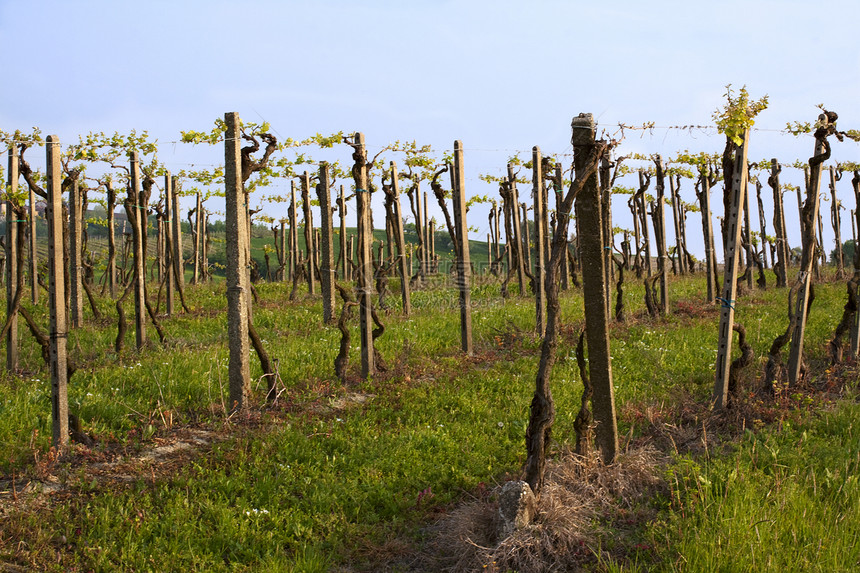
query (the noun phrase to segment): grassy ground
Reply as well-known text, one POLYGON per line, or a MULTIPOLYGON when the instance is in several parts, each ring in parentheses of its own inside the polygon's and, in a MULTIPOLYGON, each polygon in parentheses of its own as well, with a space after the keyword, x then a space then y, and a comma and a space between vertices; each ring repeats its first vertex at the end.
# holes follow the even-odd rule
MULTIPOLYGON (((109 318, 71 333, 68 344, 79 367, 70 384, 70 407, 98 442, 94 447, 77 446, 60 461, 51 456, 48 375, 30 335, 22 334, 22 373, 0 375, 0 491, 0 562, 43 570, 372 571, 438 570, 454 562, 439 558, 442 529, 470 502, 492 508, 494 486, 518 475, 525 457, 524 436, 537 362, 533 303, 528 299, 501 300, 498 283, 486 283, 473 289, 476 357, 460 354, 456 292, 442 284, 413 294, 414 316, 402 318, 394 295, 378 346, 389 369, 364 382, 357 377, 358 349, 347 381, 334 378, 333 361, 340 336, 336 327, 322 325, 320 301, 304 299, 291 304, 284 284, 261 284, 253 319, 271 355, 278 359, 282 393, 274 407, 261 407, 247 420, 225 418, 227 359, 223 284, 188 287, 188 303, 194 312, 162 319, 169 339, 136 352, 131 328, 122 354, 112 352, 115 326, 110 302, 99 301, 109 318)), ((785 327, 785 290, 755 291, 738 299, 736 319, 745 325, 757 359, 742 379, 743 399, 728 417, 708 411, 716 349, 717 308, 706 305, 702 277, 671 281, 672 316, 655 321, 644 317, 641 285, 629 284, 625 297, 630 321, 612 326, 612 355, 620 426, 629 456, 648 460, 650 485, 639 498, 606 489, 607 506, 588 518, 565 562, 596 570, 739 571, 850 571, 858 567, 860 433, 854 426, 859 407, 840 397, 844 385, 857 383, 856 361, 830 370, 824 348, 844 304, 844 284, 819 284, 807 334, 809 383, 764 403, 753 394, 768 346, 785 327)), ((553 451, 564 465, 582 388, 572 350, 583 320, 581 295, 573 290, 563 296, 563 336, 552 384, 557 410, 553 451)), ((511 570, 504 558, 532 550, 521 546, 502 554, 476 552, 472 565, 479 570, 511 570)), ((607 469, 587 464, 567 474, 604 482, 607 469)), ((46 325, 45 309, 36 309, 36 319, 46 325)), ((252 376, 258 381, 260 370, 252 357, 252 376)), ((531 535, 555 535, 546 527, 531 535)))

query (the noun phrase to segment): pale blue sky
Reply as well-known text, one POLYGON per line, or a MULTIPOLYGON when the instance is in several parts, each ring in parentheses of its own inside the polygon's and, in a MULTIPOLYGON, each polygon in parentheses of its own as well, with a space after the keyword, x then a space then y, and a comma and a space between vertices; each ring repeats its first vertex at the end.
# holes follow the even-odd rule
MULTIPOLYGON (((508 156, 539 144, 545 153, 569 153, 569 119, 580 112, 592 112, 610 132, 615 124, 654 121, 658 125, 712 124, 711 113, 722 103, 725 84, 746 85, 754 98, 768 93, 771 105, 760 117, 757 127, 776 130, 793 120, 813 121, 820 102, 839 113, 841 128, 860 128, 860 36, 857 32, 860 4, 850 1, 808 3, 794 0, 707 3, 686 1, 616 2, 392 1, 245 2, 183 1, 161 2, 0 0, 0 68, 5 88, 0 95, 0 130, 39 128, 69 142, 90 131, 148 130, 160 143, 159 157, 172 171, 222 161, 223 149, 176 144, 181 129, 208 129, 225 111, 238 111, 244 120, 268 120, 281 137, 302 138, 317 132, 363 131, 371 148, 400 139, 432 144, 440 153, 463 139, 469 195, 497 193, 477 179, 480 173, 501 174, 508 156)), ((659 130, 643 136, 631 134, 618 151, 671 154, 684 150, 721 151, 723 137, 659 130)), ((750 159, 777 157, 787 163, 810 156, 813 140, 766 131, 753 133, 750 159)), ((860 161, 860 145, 847 143, 835 146, 835 159, 860 161)), ((484 238, 487 218, 478 208, 469 222, 480 230, 472 238, 484 238)), ((692 250, 699 251, 698 222, 688 219, 692 250)), ((846 204, 853 208, 847 177, 839 188, 846 204)), ((625 227, 626 207, 619 202, 614 219, 625 227)), ((789 221, 796 220, 796 202, 786 201, 789 221)), ((684 198, 694 201, 690 182, 684 198)), ((337 152, 348 162, 348 149, 337 152)))

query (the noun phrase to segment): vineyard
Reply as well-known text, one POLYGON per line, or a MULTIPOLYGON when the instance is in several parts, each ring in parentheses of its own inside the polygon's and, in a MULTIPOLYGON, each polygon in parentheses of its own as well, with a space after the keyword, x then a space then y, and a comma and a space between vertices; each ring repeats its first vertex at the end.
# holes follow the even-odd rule
POLYGON ((371 147, 361 132, 283 140, 269 127, 226 114, 211 131, 183 131, 181 142, 212 151, 212 165, 171 174, 146 134, 88 134, 71 144, 40 133, 0 132, 7 147, 3 274, 7 302, 3 330, 6 365, 0 385, 0 571, 180 570, 303 571, 850 571, 860 567, 860 441, 856 387, 860 374, 860 250, 860 164, 833 160, 833 149, 860 139, 857 131, 837 129, 838 114, 823 108, 815 123, 789 123, 785 132, 809 139, 808 161, 755 160, 755 116, 768 105, 741 90, 713 115, 725 148, 666 156, 625 153, 626 136, 651 127, 619 125, 613 136, 601 135, 590 113, 572 118, 570 154, 542 154, 540 147, 507 158, 501 175, 481 174, 493 195, 467 191, 468 150, 459 140, 443 155, 414 142, 371 147), (824 244, 824 203, 829 203, 833 248, 824 244), (787 220, 785 202, 797 194, 797 220, 787 220), (779 181, 791 170, 804 179, 801 186, 779 181))

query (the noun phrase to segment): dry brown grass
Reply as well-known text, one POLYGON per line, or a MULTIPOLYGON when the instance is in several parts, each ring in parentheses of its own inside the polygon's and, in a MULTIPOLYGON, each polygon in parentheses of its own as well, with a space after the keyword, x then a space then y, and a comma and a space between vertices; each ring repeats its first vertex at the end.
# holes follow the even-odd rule
POLYGON ((481 571, 500 573, 511 571, 526 573, 577 571, 600 562, 623 561, 642 548, 631 535, 625 538, 624 532, 640 528, 656 512, 648 501, 668 490, 661 473, 668 459, 652 447, 629 450, 610 466, 603 466, 596 456, 585 458, 569 453, 548 464, 545 484, 538 506, 538 515, 534 523, 504 539, 497 539, 497 504, 493 495, 460 506, 434 527, 434 534, 428 545, 428 570, 454 572, 481 571))

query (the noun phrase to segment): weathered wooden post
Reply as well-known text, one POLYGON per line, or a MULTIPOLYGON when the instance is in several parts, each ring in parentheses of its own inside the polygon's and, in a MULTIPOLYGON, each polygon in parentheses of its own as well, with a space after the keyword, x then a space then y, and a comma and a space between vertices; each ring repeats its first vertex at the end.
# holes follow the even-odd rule
POLYGON ((536 329, 539 336, 543 337, 546 326, 546 290, 545 286, 546 268, 546 251, 547 241, 545 224, 546 220, 546 206, 544 201, 542 159, 541 152, 539 146, 534 146, 532 152, 533 198, 535 233, 535 249, 536 247, 534 274, 535 283, 536 329))
POLYGON ((69 211, 70 215, 69 236, 69 245, 70 317, 70 328, 77 328, 83 325, 83 290, 81 282, 82 274, 81 252, 82 234, 82 223, 81 194, 78 181, 74 178, 69 188, 69 211))
POLYGON ((134 227, 133 238, 134 292, 136 349, 141 349, 147 342, 146 324, 145 291, 146 285, 144 240, 143 235, 146 231, 146 210, 147 206, 143 204, 140 188, 140 174, 139 155, 138 151, 131 151, 130 156, 130 172, 129 195, 127 204, 127 216, 134 227))
POLYGON ((36 226, 36 221, 37 215, 35 193, 33 188, 28 186, 29 190, 28 220, 29 240, 29 284, 31 291, 31 301, 34 305, 38 304, 39 300, 38 267, 37 235, 36 226))
MULTIPOLYGON (((860 267, 860 250, 857 243, 857 230, 860 230, 860 171, 855 171, 851 180, 855 199, 855 208, 852 212, 852 232, 854 240, 854 259, 853 261, 855 274, 860 267)), ((855 312, 854 321, 850 334, 851 356, 860 356, 860 308, 855 312)), ((857 294, 860 298, 860 285, 858 285, 857 294)))
MULTIPOLYGON (((799 381, 803 362, 803 347, 812 278, 812 268, 817 258, 815 250, 820 237, 816 241, 815 230, 815 223, 818 218, 820 201, 821 163, 830 155, 825 136, 821 138, 817 137, 813 156, 810 160, 809 165, 806 202, 800 215, 804 221, 803 248, 798 280, 801 284, 798 291, 795 309, 796 315, 796 325, 792 335, 788 368, 788 377, 790 385, 794 385, 799 381)), ((819 120, 827 124, 827 116, 821 113, 819 120)))
POLYGON ((431 268, 431 272, 434 273, 438 272, 438 265, 435 246, 435 227, 436 223, 435 218, 431 218, 428 225, 428 229, 430 250, 429 252, 431 268))
POLYGON ((8 151, 8 186, 6 190, 6 225, 5 250, 6 266, 5 270, 7 303, 6 308, 9 329, 6 336, 6 369, 14 373, 18 368, 18 313, 14 306, 14 302, 18 292, 19 274, 24 271, 18 267, 19 255, 17 250, 19 245, 19 235, 21 228, 18 223, 20 214, 16 213, 13 203, 13 198, 17 197, 19 176, 17 148, 13 145, 8 151))
POLYGON ((192 284, 198 284, 201 280, 202 271, 201 266, 202 258, 201 253, 202 249, 203 235, 202 197, 199 191, 196 195, 196 204, 195 213, 193 254, 194 262, 192 280, 192 284))
POLYGON ((638 201, 637 211, 640 218, 640 226, 644 248, 644 252, 643 257, 646 270, 646 276, 650 278, 652 274, 651 249, 649 232, 647 221, 647 213, 645 193, 650 185, 650 175, 644 172, 641 168, 638 172, 639 182, 639 188, 634 196, 634 200, 638 201))
POLYGON ((289 209, 289 222, 290 228, 289 241, 290 245, 289 258, 289 276, 292 281, 295 275, 298 271, 298 241, 297 218, 296 193, 296 187, 295 180, 291 180, 291 201, 289 209))
POLYGON ((776 251, 777 260, 772 264, 776 274, 778 288, 787 286, 787 273, 789 261, 788 246, 785 222, 783 199, 779 176, 781 172, 781 167, 776 158, 771 158, 771 171, 768 181, 768 185, 772 188, 774 204, 774 220, 776 251))
POLYGON ((457 272, 459 296, 461 325, 461 349, 469 356, 473 355, 472 323, 471 316, 471 267, 469 247, 468 228, 466 217, 465 176, 463 169, 463 148, 461 140, 454 140, 454 184, 452 189, 454 217, 459 247, 457 254, 457 272))
MULTIPOLYGON (((562 168, 560 162, 556 162, 553 185, 554 189, 554 194, 556 198, 556 213, 560 212, 564 196, 563 187, 562 168)), ((561 287, 562 292, 570 289, 570 272, 567 241, 565 236, 565 251, 560 263, 561 287)), ((559 226, 557 221, 556 229, 558 230, 559 226)))
POLYGON ((837 273, 837 278, 840 279, 844 277, 844 263, 842 249, 841 226, 840 215, 839 211, 841 206, 836 194, 836 183, 841 177, 841 172, 837 175, 837 169, 832 166, 829 168, 830 176, 831 206, 831 222, 835 237, 837 273))
POLYGON ((755 181, 756 189, 756 196, 759 220, 759 227, 761 246, 762 265, 765 269, 769 268, 768 258, 769 244, 766 231, 766 220, 764 207, 761 195, 762 184, 759 177, 756 177, 755 181))
POLYGON ((675 180, 671 172, 668 177, 669 181, 671 205, 672 211, 675 240, 675 255, 677 259, 677 270, 680 275, 686 274, 686 263, 685 259, 682 255, 682 246, 680 228, 680 203, 679 191, 676 189, 675 180))
POLYGON ((428 207, 428 195, 426 191, 423 192, 423 203, 424 207, 423 214, 423 231, 425 235, 424 243, 426 251, 425 256, 426 261, 425 266, 424 276, 432 273, 435 254, 435 236, 434 231, 431 227, 431 220, 428 207))
POLYGON ((607 156, 601 158, 598 175, 602 220, 602 230, 604 243, 603 250, 606 300, 607 308, 611 308, 612 292, 611 286, 615 283, 613 245, 614 247, 614 236, 612 228, 611 207, 611 178, 610 173, 611 165, 607 156))
POLYGON ((173 259, 174 255, 173 243, 175 243, 172 210, 174 189, 173 186, 173 179, 168 171, 164 176, 165 219, 163 224, 164 236, 164 266, 166 290, 166 314, 172 317, 174 310, 174 291, 176 281, 174 263, 173 259))
MULTIPOLYGON (((208 267, 210 238, 209 231, 209 212, 204 208, 202 209, 203 217, 201 245, 200 270, 200 277, 203 282, 207 282, 210 278, 209 265, 208 267)), ((253 299, 249 299, 249 310, 250 308, 250 301, 253 299)))
POLYGON ((46 139, 48 207, 46 211, 49 237, 48 250, 50 327, 49 340, 49 356, 52 392, 52 444, 59 453, 68 445, 69 439, 67 385, 68 381, 67 360, 67 338, 68 332, 66 318, 63 251, 62 190, 62 172, 60 158, 61 152, 59 138, 55 135, 49 135, 46 139))
POLYGON ((661 158, 658 154, 655 159, 656 173, 656 181, 655 186, 656 196, 652 206, 652 215, 655 238, 655 246, 657 250, 657 261, 660 284, 660 296, 661 312, 664 316, 669 314, 668 286, 668 280, 666 262, 667 257, 666 248, 664 202, 665 183, 664 178, 664 166, 661 158))
POLYGON ((165 256, 164 258, 165 252, 164 222, 163 217, 157 214, 155 222, 156 226, 156 255, 155 266, 157 274, 156 281, 160 285, 163 279, 165 270, 164 266, 165 256))
POLYGON ((523 240, 523 244, 522 248, 524 252, 525 267, 532 271, 533 269, 531 254, 531 233, 529 228, 528 211, 527 205, 525 203, 521 203, 520 207, 522 211, 522 217, 521 222, 523 226, 522 230, 523 240))
POLYGON ((185 281, 185 263, 183 253, 181 223, 181 217, 179 203, 179 176, 173 176, 171 180, 171 213, 170 217, 172 229, 172 257, 176 290, 183 292, 185 281))
POLYGON ((698 195, 703 227, 703 236, 705 243, 705 256, 707 289, 707 300, 708 304, 715 302, 718 289, 717 276, 716 256, 710 202, 710 194, 712 171, 710 164, 699 165, 698 195))
POLYGON ((512 197, 511 211, 514 237, 514 244, 509 245, 515 254, 517 269, 517 277, 519 289, 519 296, 525 296, 526 291, 525 258, 525 253, 523 248, 522 227, 520 219, 518 193, 516 182, 516 175, 513 170, 513 165, 509 162, 507 166, 508 176, 508 180, 512 197))
POLYGON ((330 192, 330 182, 327 162, 321 162, 319 170, 319 182, 316 188, 321 216, 320 251, 321 256, 320 269, 320 279, 323 302, 323 316, 324 322, 329 323, 334 320, 335 296, 335 265, 333 253, 333 231, 330 192))
POLYGON ((340 234, 339 238, 340 244, 340 256, 342 268, 341 271, 341 278, 344 280, 350 280, 349 273, 349 268, 347 256, 348 252, 347 247, 346 216, 346 205, 344 185, 340 185, 339 192, 339 198, 337 202, 339 209, 340 234))
POLYGON ((228 316, 229 360, 229 386, 230 412, 247 412, 250 406, 251 389, 249 357, 249 319, 247 302, 249 295, 249 282, 247 270, 247 241, 246 202, 242 179, 240 149, 241 133, 238 113, 230 112, 225 114, 226 131, 225 138, 225 167, 226 235, 225 239, 228 316))
POLYGON ((398 266, 401 282, 401 295, 404 315, 409 316, 411 313, 411 296, 409 283, 411 275, 411 268, 407 256, 404 233, 402 209, 398 175, 396 163, 392 161, 390 165, 392 180, 392 188, 394 195, 393 203, 394 215, 394 237, 396 245, 398 260, 398 266))
MULTIPOLYGON (((754 249, 752 244, 750 214, 750 194, 748 188, 744 193, 744 199, 745 203, 743 215, 744 219, 743 238, 746 256, 746 267, 745 271, 747 280, 747 286, 751 291, 754 281, 753 277, 754 253, 754 249)), ((749 185, 749 173, 747 179, 747 185, 749 185)))
MULTIPOLYGON (((604 241, 602 235, 601 206, 596 165, 594 165, 575 201, 576 216, 579 223, 579 246, 582 265, 586 336, 589 360, 589 371, 592 384, 596 443, 605 464, 614 462, 618 448, 617 422, 615 411, 608 324, 609 316, 605 293, 608 287, 605 283, 604 260, 604 241)), ((591 114, 581 114, 571 122, 576 179, 582 179, 589 170, 589 162, 596 162, 595 124, 591 114)))
POLYGON ((374 346, 372 335, 372 318, 373 272, 371 206, 371 195, 368 183, 367 151, 363 133, 355 133, 352 145, 354 150, 353 157, 355 164, 353 168, 353 175, 356 188, 355 192, 358 229, 358 293, 361 351, 361 377, 366 379, 375 373, 374 346))
POLYGON ((747 190, 748 178, 747 160, 749 137, 749 129, 744 131, 741 145, 732 144, 734 157, 732 173, 724 173, 727 183, 730 182, 731 187, 725 191, 730 194, 730 210, 725 216, 725 235, 726 239, 724 273, 721 302, 721 311, 719 327, 719 336, 714 393, 715 408, 724 409, 728 402, 728 388, 733 338, 734 316, 735 310, 734 306, 737 289, 737 271, 741 238, 741 223, 747 190))
POLYGON ((304 222, 304 234, 306 246, 307 278, 309 295, 313 296, 316 294, 315 283, 315 238, 309 193, 310 181, 309 173, 306 170, 301 177, 301 191, 303 204, 304 222))

